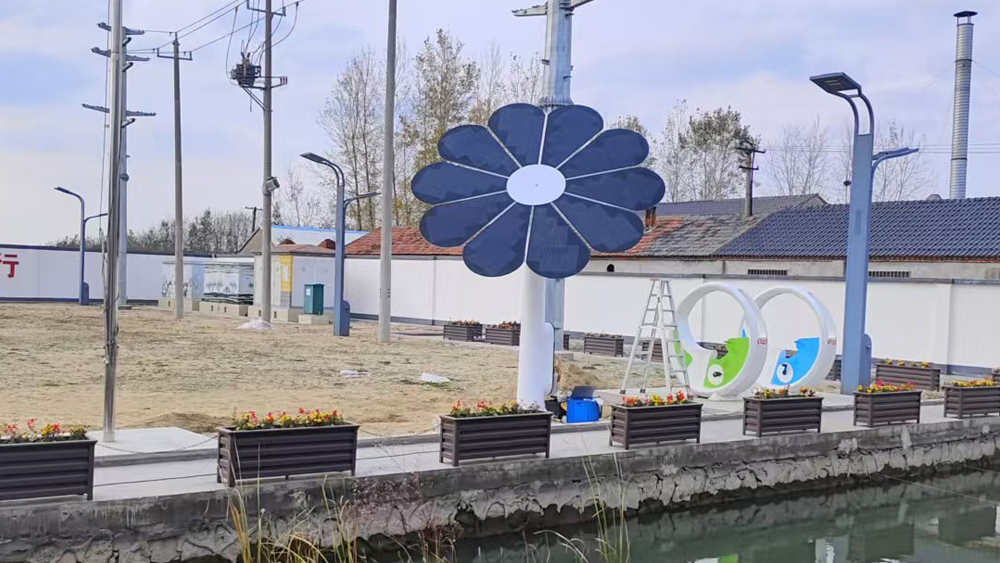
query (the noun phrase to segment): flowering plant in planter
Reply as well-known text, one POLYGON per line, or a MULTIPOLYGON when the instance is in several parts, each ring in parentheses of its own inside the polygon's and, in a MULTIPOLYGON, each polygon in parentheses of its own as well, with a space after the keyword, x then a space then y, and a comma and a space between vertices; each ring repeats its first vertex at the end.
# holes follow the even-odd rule
POLYGON ((491 328, 508 329, 520 329, 520 322, 516 321, 503 321, 493 325, 487 325, 491 328))
POLYGON ((64 441, 87 440, 85 427, 77 425, 64 428, 59 424, 48 423, 39 428, 36 423, 36 419, 32 418, 27 421, 25 429, 21 429, 17 423, 6 423, 0 426, 0 444, 57 442, 64 441))
POLYGON ((693 402, 682 390, 675 393, 666 395, 666 397, 654 394, 648 397, 625 397, 621 404, 626 407, 641 407, 662 406, 684 404, 692 403, 693 402))
POLYGON ((525 414, 531 414, 541 412, 537 404, 522 405, 516 401, 512 401, 498 405, 494 405, 488 401, 482 400, 473 406, 469 406, 462 403, 462 401, 458 401, 451 407, 450 416, 459 418, 472 417, 486 417, 510 415, 525 414))
POLYGON ((479 321, 471 319, 465 320, 454 320, 447 323, 454 326, 463 326, 467 327, 472 326, 480 326, 482 323, 479 321))
POLYGON ((299 428, 333 426, 346 424, 342 414, 336 410, 325 412, 319 409, 311 410, 300 408, 296 415, 290 415, 284 411, 277 414, 270 412, 263 416, 258 416, 256 411, 251 411, 234 414, 233 419, 233 426, 235 430, 256 430, 278 428, 299 428))
POLYGON ((997 381, 991 378, 981 378, 983 379, 963 380, 957 380, 952 382, 952 385, 963 388, 980 387, 993 387, 998 385, 997 381))
POLYGON ((866 386, 859 385, 857 391, 861 393, 884 393, 908 391, 912 391, 916 389, 916 385, 912 383, 896 384, 887 384, 880 380, 876 380, 875 382, 866 386))
POLYGON ((817 394, 814 389, 806 387, 801 387, 797 393, 792 394, 790 386, 787 386, 776 389, 766 388, 759 388, 754 391, 754 399, 773 399, 788 398, 813 397, 817 394))

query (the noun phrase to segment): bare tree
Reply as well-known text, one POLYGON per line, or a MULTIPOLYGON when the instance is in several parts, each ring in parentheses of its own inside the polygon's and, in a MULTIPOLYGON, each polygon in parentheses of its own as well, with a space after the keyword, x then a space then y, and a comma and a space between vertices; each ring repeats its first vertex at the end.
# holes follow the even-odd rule
POLYGON ((507 102, 506 85, 506 63, 498 45, 494 42, 481 59, 479 66, 479 78, 476 89, 475 100, 470 113, 470 120, 474 123, 486 125, 491 115, 507 102))
MULTIPOLYGON (((319 118, 319 122, 331 140, 333 148, 331 155, 344 171, 347 195, 354 196, 378 190, 381 184, 382 134, 384 99, 382 92, 384 73, 381 69, 380 60, 372 49, 365 48, 348 62, 347 69, 342 73, 319 118)), ((378 203, 373 197, 351 205, 348 218, 351 225, 359 229, 371 230, 377 227, 378 203)), ((328 191, 327 198, 332 203, 335 199, 336 184, 331 173, 324 171, 324 185, 328 191)))
POLYGON ((542 81, 543 75, 541 62, 537 56, 528 59, 512 54, 507 74, 506 93, 506 103, 528 103, 537 104, 542 94, 542 81))
POLYGON ((686 125, 689 119, 687 105, 685 100, 678 100, 668 115, 667 122, 659 137, 651 141, 651 147, 654 158, 654 167, 664 180, 666 187, 665 201, 674 202, 690 199, 691 188, 687 154, 680 144, 680 133, 686 125))
MULTIPOLYGON (((888 160, 879 165, 873 180, 872 191, 872 199, 877 202, 907 200, 923 197, 934 182, 934 175, 929 169, 923 153, 919 152, 905 157, 888 160)), ((874 151, 877 152, 905 147, 922 148, 925 144, 925 137, 919 137, 911 130, 907 130, 893 119, 885 125, 878 124, 874 141, 874 151)), ((843 177, 840 201, 848 202, 850 198, 850 189, 849 182, 852 172, 852 154, 853 132, 851 125, 846 125, 843 130, 844 142, 842 147, 838 147, 840 157, 838 168, 843 177)))
POLYGON ((780 195, 801 195, 822 193, 829 176, 829 161, 828 135, 817 118, 809 128, 798 125, 785 126, 782 130, 780 139, 769 147, 765 167, 766 176, 771 182, 770 191, 780 195))

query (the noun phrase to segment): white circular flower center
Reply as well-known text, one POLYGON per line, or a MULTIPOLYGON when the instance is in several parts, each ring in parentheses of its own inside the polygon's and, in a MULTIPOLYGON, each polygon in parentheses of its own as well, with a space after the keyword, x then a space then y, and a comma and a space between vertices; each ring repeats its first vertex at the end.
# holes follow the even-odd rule
POLYGON ((508 193, 513 200, 524 205, 544 205, 556 200, 563 194, 566 186, 566 179, 558 169, 545 165, 531 165, 520 168, 508 178, 506 188, 508 193))

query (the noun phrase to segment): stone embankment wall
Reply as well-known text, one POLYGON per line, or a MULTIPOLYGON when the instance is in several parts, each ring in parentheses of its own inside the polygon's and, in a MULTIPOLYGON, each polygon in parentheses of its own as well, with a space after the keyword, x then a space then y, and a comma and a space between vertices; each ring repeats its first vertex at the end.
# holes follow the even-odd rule
POLYGON ((536 459, 475 465, 409 474, 264 483, 236 492, 221 491, 124 501, 76 502, 0 507, 0 562, 20 561, 158 563, 216 557, 234 562, 239 552, 229 507, 234 500, 249 508, 251 527, 256 527, 258 506, 265 508, 261 519, 276 538, 294 531, 329 546, 345 530, 375 543, 429 529, 459 529, 467 538, 580 523, 588 518, 596 497, 604 504, 633 511, 678 510, 785 493, 847 487, 887 476, 940 474, 964 469, 967 464, 1000 458, 1000 417, 891 427, 855 432, 792 435, 729 443, 659 447, 583 458, 536 459))

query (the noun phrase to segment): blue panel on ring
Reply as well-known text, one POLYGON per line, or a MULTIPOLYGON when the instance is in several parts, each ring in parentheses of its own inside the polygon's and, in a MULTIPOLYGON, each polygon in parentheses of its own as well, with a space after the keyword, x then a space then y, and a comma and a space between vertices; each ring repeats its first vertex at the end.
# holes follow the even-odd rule
POLYGON ((465 125, 454 128, 443 135, 438 144, 439 154, 446 160, 502 175, 508 176, 518 169, 517 165, 491 134, 487 128, 477 125, 465 125))
POLYGON ((466 264, 472 271, 482 276, 497 277, 512 273, 524 263, 525 249, 531 207, 517 204, 499 217, 466 245, 463 251, 463 257, 466 264))
POLYGON ((604 124, 600 114, 591 108, 585 106, 574 105, 560 107, 549 113, 546 125, 542 163, 551 166, 558 166, 575 152, 582 147, 596 135, 602 131, 604 124))
POLYGON ((512 199, 504 192, 496 194, 458 202, 439 205, 432 208, 423 215, 420 224, 421 235, 430 243, 442 247, 454 247, 465 243, 485 225, 513 203, 512 199))
POLYGON ((458 166, 447 162, 438 162, 425 167, 414 176, 411 186, 414 195, 423 202, 433 204, 445 203, 457 200, 489 193, 505 191, 507 179, 501 177, 458 166))
POLYGON ((665 193, 664 181, 653 170, 637 167, 629 169, 595 175, 568 181, 566 185, 566 192, 637 211, 641 211, 654 207, 661 202, 665 193))
POLYGON ((643 236, 644 228, 643 222, 636 213, 564 195, 554 203, 593 249, 603 252, 622 252, 635 246, 643 236))
POLYGON ((540 108, 530 104, 513 104, 503 107, 496 111, 489 120, 489 127, 501 142, 519 162, 523 166, 538 164, 541 150, 542 134, 545 118, 545 112, 540 108))
POLYGON ((649 154, 649 144, 640 134, 630 130, 616 129, 603 132, 593 141, 560 168, 561 172, 568 178, 640 165, 649 154))
POLYGON ((580 272, 586 265, 590 258, 589 248, 563 219, 559 215, 551 205, 536 206, 531 225, 531 231, 526 260, 527 265, 536 273, 544 277, 554 279, 567 278, 580 272))

